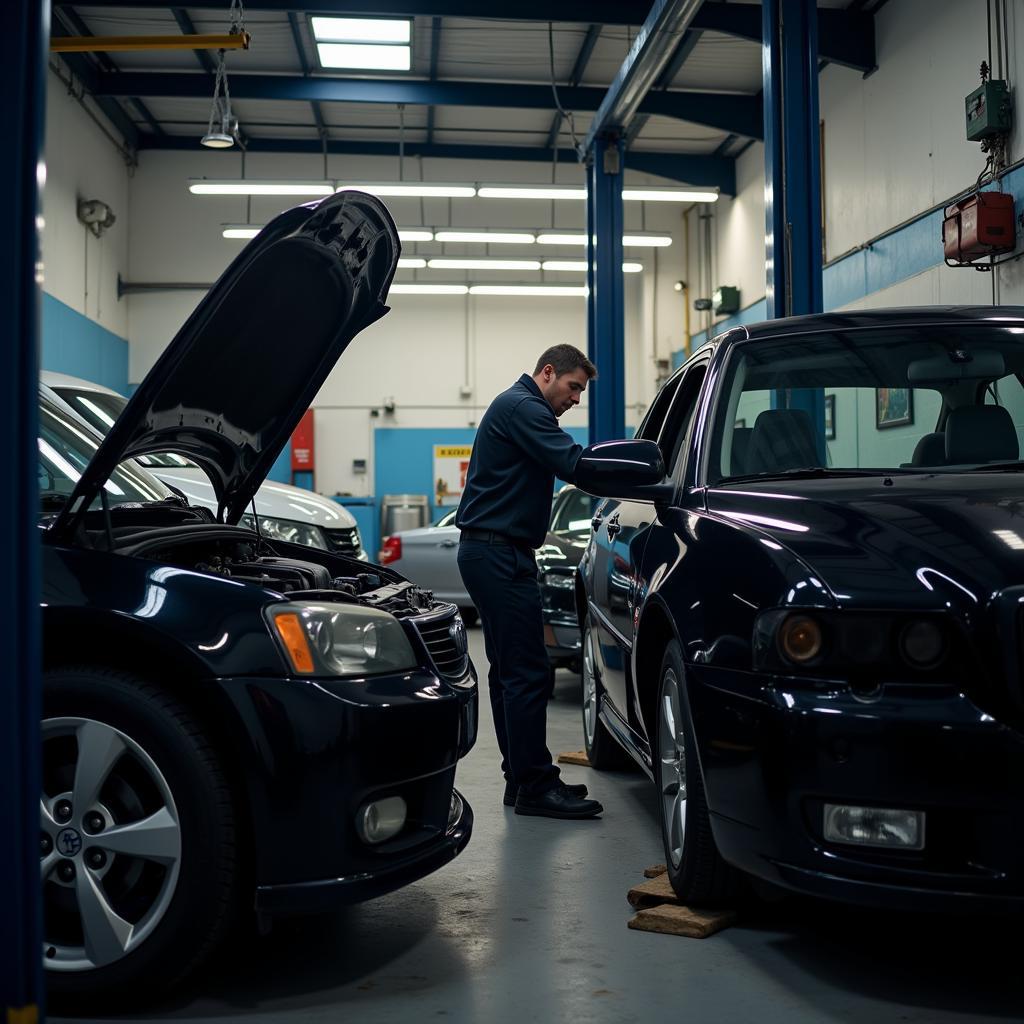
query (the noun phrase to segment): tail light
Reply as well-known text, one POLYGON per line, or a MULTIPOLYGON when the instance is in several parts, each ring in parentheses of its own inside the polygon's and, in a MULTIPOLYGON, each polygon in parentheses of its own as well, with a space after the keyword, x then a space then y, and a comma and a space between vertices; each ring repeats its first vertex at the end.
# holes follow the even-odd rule
POLYGON ((402 557, 402 542, 400 536, 389 536, 384 538, 383 546, 379 553, 379 559, 380 563, 386 565, 398 560, 402 557))

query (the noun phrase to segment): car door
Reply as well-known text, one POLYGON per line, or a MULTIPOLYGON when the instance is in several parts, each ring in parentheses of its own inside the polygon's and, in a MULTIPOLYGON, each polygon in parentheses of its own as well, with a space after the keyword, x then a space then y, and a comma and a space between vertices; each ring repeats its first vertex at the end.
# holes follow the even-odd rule
MULTIPOLYGON (((654 513, 653 506, 609 498, 599 503, 593 517, 588 573, 592 582, 590 623, 605 702, 610 705, 623 721, 628 721, 627 680, 626 669, 631 651, 635 598, 632 566, 638 565, 654 513)), ((657 441, 683 376, 676 373, 664 386, 655 399, 636 436, 657 441)))
POLYGON ((433 526, 402 532, 402 557, 394 566, 411 580, 433 591, 440 599, 465 604, 469 603, 457 564, 457 554, 460 532, 454 524, 454 509, 433 526))

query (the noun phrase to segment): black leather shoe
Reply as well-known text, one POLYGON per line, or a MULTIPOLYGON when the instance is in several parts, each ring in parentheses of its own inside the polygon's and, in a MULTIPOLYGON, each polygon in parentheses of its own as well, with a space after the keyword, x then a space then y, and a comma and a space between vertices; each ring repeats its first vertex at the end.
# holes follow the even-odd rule
POLYGON ((545 792, 536 796, 528 797, 520 792, 515 805, 515 813, 520 815, 541 816, 564 819, 582 819, 595 817, 603 812, 603 806, 596 800, 580 798, 570 791, 570 787, 560 784, 545 792))
MULTIPOLYGON (((511 780, 506 780, 503 802, 504 806, 515 807, 518 791, 518 786, 511 780)), ((567 790, 577 798, 584 798, 589 794, 586 785, 581 784, 569 785, 559 783, 567 790)))

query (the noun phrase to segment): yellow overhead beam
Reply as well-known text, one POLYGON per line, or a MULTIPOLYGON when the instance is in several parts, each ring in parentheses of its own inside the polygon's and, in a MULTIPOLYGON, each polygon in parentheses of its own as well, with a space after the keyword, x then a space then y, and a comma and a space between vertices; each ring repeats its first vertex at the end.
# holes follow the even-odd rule
POLYGON ((105 52, 139 50, 249 49, 250 35, 244 32, 231 34, 136 35, 126 36, 73 36, 51 38, 50 52, 105 52))

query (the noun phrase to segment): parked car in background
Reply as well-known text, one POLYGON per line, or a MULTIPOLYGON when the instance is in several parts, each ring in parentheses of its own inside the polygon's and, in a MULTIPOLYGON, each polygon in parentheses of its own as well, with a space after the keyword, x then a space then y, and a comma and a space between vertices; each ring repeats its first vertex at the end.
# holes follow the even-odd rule
POLYGON ((460 531, 454 522, 457 509, 453 508, 440 517, 433 525, 396 532, 383 538, 379 559, 382 564, 391 566, 419 585, 431 591, 440 599, 457 605, 467 626, 475 625, 479 617, 462 580, 457 561, 460 531))
MULTIPOLYGON (((277 482, 265 481, 256 492, 254 499, 260 530, 267 538, 314 547, 367 560, 355 519, 344 507, 312 491, 277 482)), ((128 399, 109 388, 75 377, 44 370, 40 379, 104 436, 127 405, 128 399)), ((157 452, 138 457, 138 462, 170 486, 183 492, 191 504, 205 507, 217 513, 217 498, 214 488, 202 469, 188 458, 172 452, 157 452)), ((251 509, 242 518, 243 525, 253 525, 251 509)))
POLYGON ((581 638, 575 603, 575 581, 576 569, 589 541, 595 498, 571 485, 564 485, 553 500, 548 532, 544 544, 536 553, 541 591, 545 642, 553 670, 563 667, 577 673, 581 671, 581 638))
POLYGON ((733 330, 704 346, 665 383, 633 441, 605 443, 584 451, 577 484, 606 497, 597 510, 576 593, 584 630, 584 735, 592 765, 606 766, 621 747, 656 781, 669 879, 682 901, 726 906, 742 872, 797 891, 853 902, 899 907, 1018 910, 1024 905, 1024 646, 1024 469, 1020 446, 1024 414, 1024 307, 877 310, 790 318, 733 330))
POLYGON ((228 938, 238 917, 326 911, 403 887, 452 860, 469 842, 474 815, 454 786, 457 763, 475 744, 478 689, 458 608, 432 597, 392 570, 324 549, 262 536, 240 520, 316 391, 358 332, 381 317, 400 249, 394 221, 377 198, 346 192, 280 214, 241 251, 163 353, 103 438, 50 389, 40 384, 39 459, 43 661, 40 867, 43 893, 43 953, 51 1004, 79 1014, 95 1006, 144 1000, 177 984, 228 938), (135 460, 156 452, 183 455, 207 472, 220 513, 186 502, 135 460))

